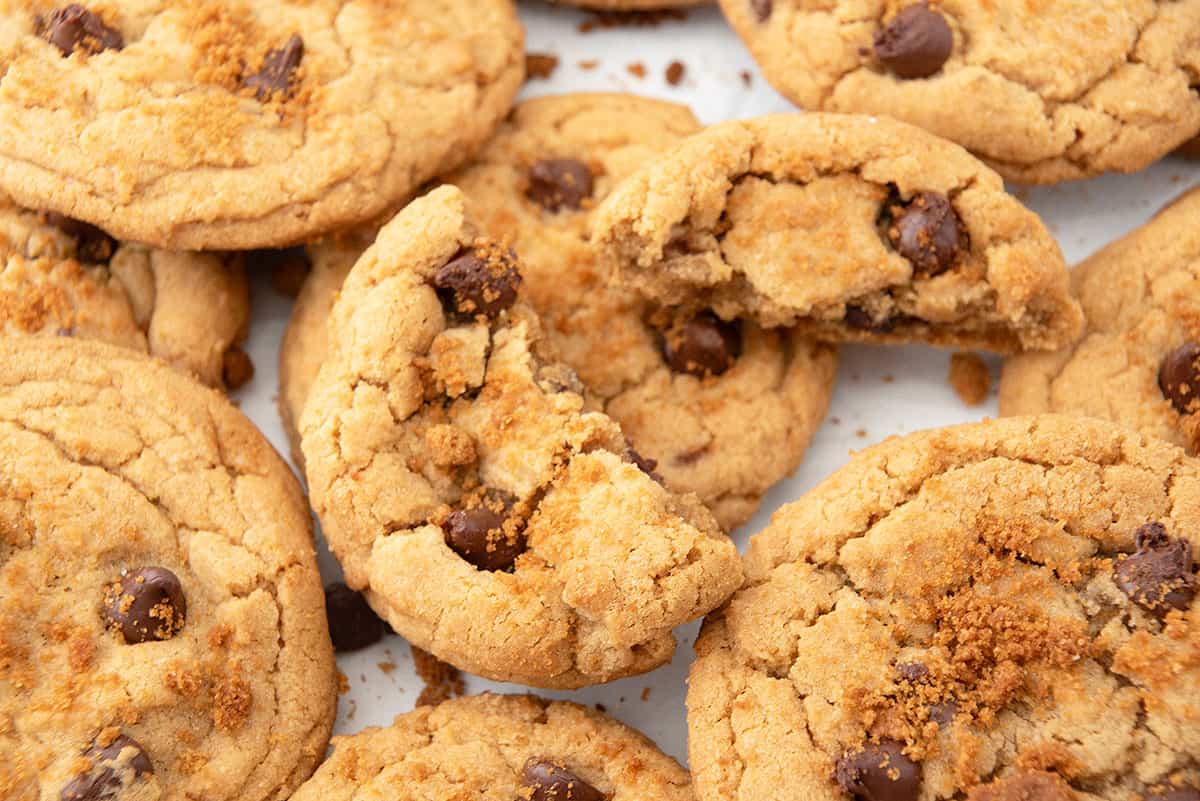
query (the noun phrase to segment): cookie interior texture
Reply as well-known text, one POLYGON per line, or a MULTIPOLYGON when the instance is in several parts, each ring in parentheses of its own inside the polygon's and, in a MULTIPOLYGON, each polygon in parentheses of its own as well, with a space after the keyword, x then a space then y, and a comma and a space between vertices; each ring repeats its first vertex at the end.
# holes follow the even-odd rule
POLYGON ((423 181, 464 161, 503 117, 523 79, 523 32, 511 0, 399 1, 350 0, 150 3, 106 3, 83 9, 92 28, 56 25, 50 9, 28 0, 13 0, 0 7, 0 188, 25 206, 55 210, 100 225, 116 237, 174 249, 244 249, 285 246, 374 217, 410 195, 423 181), (97 35, 71 36, 76 30, 95 30, 97 35))
POLYGON ((1086 320, 1084 331, 1074 343, 1057 352, 1021 355, 1006 361, 1000 385, 1000 413, 1007 415, 1060 412, 1109 419, 1182 446, 1194 454, 1200 447, 1200 367, 1194 355, 1173 372, 1167 368, 1172 356, 1200 348, 1200 236, 1195 223, 1200 211, 1200 191, 1193 190, 1177 198, 1150 222, 1090 257, 1071 271, 1073 290, 1082 304, 1086 320))
POLYGON ((1200 521, 1200 464, 1176 447, 1102 421, 1047 415, 952 427, 889 440, 860 453, 801 500, 782 508, 748 547, 746 585, 704 626, 689 681, 689 745, 698 798, 845 799, 1025 799, 1138 801, 1166 788, 1200 788, 1200 655, 1192 547, 1200 521))
POLYGON ((311 773, 324 753, 335 714, 335 673, 306 505, 294 477, 255 428, 221 395, 133 351, 81 340, 30 337, 0 339, 0 647, 4 668, 0 673, 0 786, 6 799, 84 798, 273 799, 286 796, 311 773))
POLYGON ((1009 351, 1058 348, 1076 336, 1082 322, 1078 304, 1069 294, 1067 271, 1056 243, 1037 217, 1004 192, 1002 179, 960 148, 903 123, 860 116, 809 113, 771 116, 714 125, 623 182, 594 213, 593 235, 617 276, 664 303, 712 309, 723 318, 746 316, 764 325, 794 325, 799 332, 828 341, 926 342, 1009 351))
POLYGON ((519 260, 511 251, 479 237, 465 215, 465 200, 457 188, 442 187, 415 201, 386 225, 346 279, 329 323, 329 351, 304 405, 299 428, 312 501, 351 587, 365 590, 370 603, 399 633, 447 662, 485 676, 541 686, 581 686, 646 671, 665 662, 674 650, 672 627, 709 612, 740 583, 740 562, 733 545, 694 496, 672 495, 637 464, 618 426, 601 413, 586 412, 572 371, 548 358, 535 313, 519 297, 519 260))
POLYGON ((1200 33, 1200 3, 1195 0, 1060 0, 1042 5, 1013 0, 990 2, 832 2, 815 4, 799 0, 720 0, 724 13, 776 88, 806 110, 881 114, 908 122, 968 147, 1009 180, 1027 183, 1053 183, 1115 171, 1132 172, 1146 167, 1200 131, 1200 56, 1195 45, 1200 33))

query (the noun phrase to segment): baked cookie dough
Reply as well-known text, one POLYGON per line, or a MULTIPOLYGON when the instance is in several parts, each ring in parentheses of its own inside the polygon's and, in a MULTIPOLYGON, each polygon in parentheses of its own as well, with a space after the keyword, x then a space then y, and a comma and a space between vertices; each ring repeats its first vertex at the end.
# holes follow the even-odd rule
POLYGON ((1058 352, 1020 355, 1007 361, 1000 381, 1000 414, 1015 415, 1045 412, 1062 412, 1109 419, 1176 444, 1195 454, 1200 448, 1200 233, 1195 222, 1200 218, 1200 188, 1178 197, 1149 223, 1090 257, 1072 271, 1072 286, 1084 309, 1087 324, 1080 338, 1058 352))
POLYGON ((86 799, 249 801, 284 798, 311 774, 324 753, 335 714, 335 672, 307 507, 294 477, 256 429, 222 396, 137 352, 76 338, 0 338, 0 796, 10 801, 82 801, 86 799))
POLYGON ((375 610, 413 644, 458 667, 490 678, 548 687, 580 687, 646 671, 666 662, 674 651, 673 627, 715 609, 741 582, 740 560, 732 543, 694 496, 673 494, 659 484, 610 418, 585 409, 577 375, 550 357, 536 315, 520 297, 520 260, 509 248, 477 235, 458 189, 444 186, 415 201, 387 224, 350 273, 331 312, 328 353, 305 403, 299 426, 311 500, 351 588, 362 590, 375 610))
POLYGON ((601 713, 569 702, 548 702, 535 697, 486 694, 447 701, 398 716, 391 727, 367 729, 355 735, 335 738, 333 755, 293 797, 293 801, 351 801, 355 799, 395 797, 473 801, 693 801, 688 773, 643 735, 601 713))
POLYGON ((466 160, 504 116, 524 77, 523 33, 511 0, 269 0, 169 2, 154 0, 55 5, 44 0, 9 0, 0 6, 0 189, 26 207, 52 210, 101 226, 113 236, 176 250, 230 250, 285 246, 374 217, 409 197, 425 180, 466 160))
POLYGON ((709 618, 699 640, 688 692, 689 749, 697 797, 702 801, 763 799, 807 801, 1194 801, 1200 788, 1200 626, 1193 547, 1200 529, 1200 463, 1172 445, 1102 421, 1049 415, 967 425, 894 438, 860 453, 801 500, 783 508, 749 545, 746 583, 721 612, 709 618))
POLYGON ((855 0, 719 0, 727 17, 775 87, 804 109, 879 114, 909 122, 967 147, 1010 181, 1049 183, 1088 177, 1108 171, 1132 172, 1146 167, 1200 131, 1200 0, 1059 0, 1045 4, 1014 0, 855 0))
POLYGON ((621 279, 667 305, 712 309, 723 319, 747 316, 766 326, 788 325, 824 341, 925 342, 1004 351, 1059 348, 1077 334, 1082 321, 1077 301, 1070 297, 1066 267, 1056 243, 1037 217, 1004 192, 1002 180, 959 147, 903 123, 861 116, 810 113, 777 115, 713 125, 622 182, 593 214, 593 238, 621 279))
POLYGON ((94 226, 51 213, 30 212, 0 198, 0 331, 9 336, 37 335, 68 336, 98 340, 149 353, 194 376, 210 386, 234 389, 250 378, 254 369, 240 346, 249 331, 250 293, 239 255, 163 251, 116 241, 94 226))

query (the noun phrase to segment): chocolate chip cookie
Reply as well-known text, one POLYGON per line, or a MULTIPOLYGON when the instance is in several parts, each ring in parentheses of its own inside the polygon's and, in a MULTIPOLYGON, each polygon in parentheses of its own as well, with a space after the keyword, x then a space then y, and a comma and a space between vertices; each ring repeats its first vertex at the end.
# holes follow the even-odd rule
POLYGON ((593 237, 620 278, 663 303, 690 309, 711 309, 723 320, 746 315, 765 326, 794 325, 799 331, 825 341, 926 342, 1003 351, 1057 348, 1072 340, 1082 323, 1078 303, 1070 297, 1066 269, 1056 243, 1037 217, 1004 192, 1002 180, 959 147, 903 123, 860 116, 811 113, 778 115, 712 126, 622 182, 593 214, 593 237))
POLYGON ((1098 420, 1048 415, 973 424, 894 438, 860 453, 801 500, 782 509, 748 547, 746 585, 704 627, 688 684, 689 755, 699 800, 759 798, 835 801, 1026 801, 1154 801, 1195 799, 1200 791, 1200 619, 1194 550, 1200 528, 1200 463, 1173 445, 1098 420))
POLYGON ((207 385, 235 389, 251 377, 254 367, 240 346, 249 331, 250 296, 240 256, 166 251, 118 242, 96 227, 57 214, 25 211, 0 197, 0 329, 8 336, 33 335, 69 336, 98 340, 149 353, 197 377, 207 385))
POLYGON ((967 147, 1010 181, 1051 184, 1112 171, 1132 172, 1146 167, 1200 131, 1200 3, 1195 0, 1059 0, 1047 5, 1019 0, 914 0, 816 3, 805 0, 719 0, 726 15, 775 87, 804 109, 879 114, 909 122, 967 147))
POLYGON ((455 187, 442 187, 415 201, 386 225, 347 277, 329 320, 329 349, 300 416, 301 443, 312 502, 351 588, 359 590, 396 631, 445 662, 491 678, 552 687, 584 686, 648 670, 666 662, 674 650, 673 627, 716 608, 740 582, 740 559, 712 516, 694 496, 673 494, 658 483, 651 469, 628 445, 619 426, 602 413, 585 411, 578 378, 568 366, 554 361, 535 312, 522 299, 522 262, 508 246, 481 236, 467 218, 465 198, 455 187))
POLYGON ((423 181, 464 161, 503 117, 523 79, 523 33, 511 0, 362 0, 139 2, 56 4, 40 0, 13 0, 0 7, 0 188, 25 206, 63 213, 100 226, 116 237, 172 249, 225 250, 285 246, 377 215, 408 197, 423 181))
POLYGON ((0 338, 0 796, 17 801, 108 799, 283 799, 312 772, 325 750, 334 717, 335 673, 307 508, 295 479, 254 426, 221 395, 134 351, 76 338, 0 338))
POLYGON ((1182 446, 1194 454, 1200 450, 1200 233, 1195 228, 1200 209, 1200 189, 1186 193, 1160 212, 1151 222, 1090 257, 1072 271, 1073 288, 1084 309, 1087 324, 1079 339, 1055 353, 1028 354, 1007 360, 1000 384, 1000 413, 1008 415, 1061 412, 1109 419, 1182 446))
POLYGON ((293 801, 347 801, 360 798, 395 798, 401 787, 404 798, 480 801, 496 799, 531 801, 692 801, 689 774, 643 735, 599 712, 569 702, 548 702, 533 696, 484 695, 448 700, 439 705, 422 707, 396 718, 391 728, 370 728, 355 735, 335 738, 333 755, 293 797, 293 801))

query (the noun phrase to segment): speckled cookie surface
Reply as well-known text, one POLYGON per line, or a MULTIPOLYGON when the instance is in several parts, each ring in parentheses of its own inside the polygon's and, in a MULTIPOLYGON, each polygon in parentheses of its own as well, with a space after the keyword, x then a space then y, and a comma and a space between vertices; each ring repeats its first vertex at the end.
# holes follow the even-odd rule
POLYGON ((1143 168, 1200 131, 1200 2, 1194 0, 1055 0, 1051 2, 952 0, 925 4, 908 0, 719 0, 726 15, 774 85, 804 109, 881 114, 907 121, 966 146, 1010 180, 1040 184, 1082 178, 1112 170, 1129 172, 1143 168))
POLYGON ((800 500, 777 511, 769 527, 750 541, 744 587, 705 626, 688 683, 689 749, 697 795, 702 800, 852 801, 1133 801, 1196 798, 1200 777, 1200 622, 1195 600, 1196 566, 1192 552, 1200 529, 1200 464, 1175 446, 1096 420, 1049 415, 960 426, 895 438, 862 452, 800 500))
POLYGON ((398 716, 391 727, 368 729, 356 735, 334 739, 334 754, 293 797, 294 801, 364 801, 372 798, 417 797, 426 801, 512 801, 516 799, 543 799, 547 801, 692 801, 688 773, 640 733, 600 713, 573 703, 545 701, 535 697, 485 694, 451 700, 398 716))
POLYGON ((295 480, 258 431, 219 394, 144 356, 105 344, 79 340, 29 337, 0 339, 0 797, 17 801, 66 801, 82 799, 280 799, 308 777, 323 755, 334 715, 334 668, 306 506, 295 480))
POLYGON ((521 298, 519 256, 477 234, 458 189, 444 186, 415 201, 388 223, 346 279, 329 322, 329 351, 304 405, 299 427, 311 499, 351 588, 363 589, 373 607, 413 644, 460 668, 486 676, 540 686, 581 686, 646 671, 668 660, 675 646, 671 628, 708 612, 726 598, 740 581, 740 562, 732 544, 695 496, 674 495, 658 484, 629 448, 618 425, 601 413, 586 412, 573 371, 551 359, 535 313, 521 298))
POLYGON ((593 214, 593 239, 619 277, 665 304, 714 309, 723 320, 745 315, 767 326, 790 325, 821 340, 888 342, 922 341, 1005 351, 1058 348, 1075 337, 1082 321, 1078 305, 1070 296, 1066 268, 1057 245, 1038 218, 1005 192, 1001 178, 959 147, 903 123, 860 116, 809 113, 777 115, 716 125, 693 137, 622 182, 593 214))
POLYGON ((0 188, 25 206, 56 211, 99 225, 116 237, 176 249, 246 249, 288 245, 374 216, 404 199, 425 180, 464 161, 504 115, 523 78, 523 34, 511 0, 408 1, 343 0, 170 3, 163 0, 99 3, 77 12, 40 0, 3 0, 0 11, 0 188))
POLYGON ((250 310, 249 290, 240 258, 232 255, 168 252, 117 242, 96 228, 63 218, 50 225, 47 215, 24 210, 0 198, 0 325, 6 335, 54 335, 93 339, 147 352, 191 374, 210 386, 234 388, 244 378, 249 360, 239 346, 247 334, 250 310))

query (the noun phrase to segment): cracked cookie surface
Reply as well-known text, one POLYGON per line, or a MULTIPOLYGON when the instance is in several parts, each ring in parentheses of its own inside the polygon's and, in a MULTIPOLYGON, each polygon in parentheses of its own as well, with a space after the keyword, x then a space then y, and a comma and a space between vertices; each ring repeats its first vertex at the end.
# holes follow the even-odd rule
POLYGON ((300 416, 301 443, 313 506, 351 587, 363 590, 375 610, 412 643, 455 666, 492 678, 548 687, 583 686, 643 672, 666 662, 675 648, 671 629, 721 604, 741 580, 740 561, 732 543, 695 496, 672 494, 658 483, 630 449, 620 427, 603 413, 585 411, 574 372, 554 360, 535 313, 521 298, 520 259, 508 248, 478 236, 459 189, 444 186, 415 201, 386 225, 347 277, 328 323, 329 349, 300 416))
POLYGON ((311 773, 325 751, 335 712, 334 667, 307 508, 295 479, 256 429, 223 396, 142 355, 109 345, 79 340, 30 337, 0 339, 0 702, 0 796, 17 801, 62 801, 87 798, 156 799, 276 799, 285 797, 311 773))
POLYGON ((25 206, 52 210, 102 226, 116 237, 176 249, 246 249, 284 246, 373 217, 407 198, 424 180, 463 162, 503 117, 521 83, 523 70, 523 34, 511 0, 456 0, 452 2, 376 0, 133 2, 58 7, 43 0, 5 0, 0 3, 0 188, 25 206))
POLYGON ((451 700, 398 716, 391 727, 368 729, 352 736, 335 738, 333 755, 293 797, 294 801, 355 801, 402 796, 433 801, 504 801, 529 798, 562 801, 692 801, 688 773, 640 733, 596 711, 568 702, 550 702, 531 696, 487 694, 451 700))
POLYGON ((714 125, 623 181, 593 214, 593 238, 618 277, 664 304, 713 309, 723 319, 746 316, 768 326, 789 325, 822 341, 921 342, 1005 351, 1059 348, 1076 336, 1082 322, 1078 304, 1070 295, 1066 268, 1056 243, 1037 217, 1004 192, 1001 178, 959 147, 906 124, 863 116, 812 113, 778 115, 714 125))
POLYGON ((1057 411, 1109 419, 1184 447, 1194 454, 1200 449, 1200 234, 1194 225, 1200 212, 1200 190, 1192 190, 1165 207, 1153 220, 1079 264, 1071 273, 1074 292, 1082 304, 1087 324, 1076 342, 1057 352, 1021 355, 1006 361, 1000 385, 1000 412, 1006 416, 1057 411))
POLYGON ((250 312, 249 290, 240 256, 162 251, 113 240, 101 230, 75 220, 24 210, 0 198, 0 327, 9 336, 40 335, 69 336, 102 341, 152 354, 211 386, 233 388, 248 378, 249 358, 240 347, 247 334, 250 312))
POLYGON ((1136 172, 1200 132, 1200 2, 1193 0, 1057 0, 1053 2, 942 0, 928 5, 907 0, 719 0, 725 14, 776 88, 806 110, 883 114, 912 123, 968 147, 1010 181, 1048 183, 1083 178, 1108 171, 1136 172))
POLYGON ((1098 420, 1049 415, 972 424, 894 438, 860 453, 806 496, 776 513, 768 529, 752 538, 746 558, 747 582, 722 610, 710 617, 698 641, 688 692, 689 749, 698 799, 716 800, 895 801, 1050 799, 1057 801, 1128 801, 1195 796, 1200 784, 1200 621, 1194 599, 1197 574, 1192 549, 1200 529, 1200 463, 1174 446, 1098 420))

